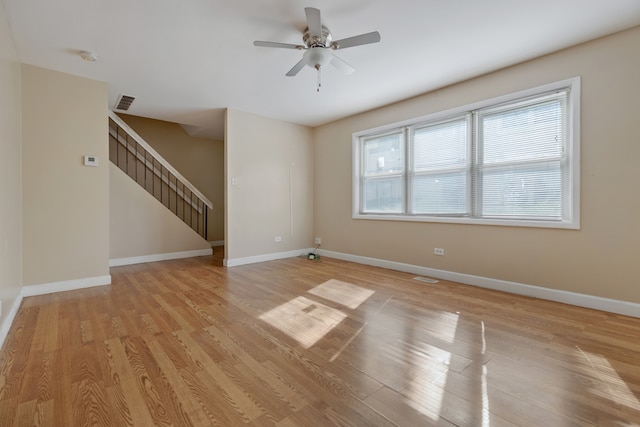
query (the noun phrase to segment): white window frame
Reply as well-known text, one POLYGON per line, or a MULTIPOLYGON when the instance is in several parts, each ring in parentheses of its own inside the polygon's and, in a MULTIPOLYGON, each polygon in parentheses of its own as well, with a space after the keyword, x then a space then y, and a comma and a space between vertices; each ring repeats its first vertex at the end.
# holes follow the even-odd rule
MULTIPOLYGON (((579 76, 564 80, 455 108, 404 121, 353 133, 352 138, 353 167, 352 172, 352 218, 357 219, 471 224, 570 229, 580 229, 580 92, 581 80, 579 76), (405 209, 403 214, 389 214, 365 213, 361 211, 362 201, 361 187, 362 183, 362 160, 361 139, 396 130, 405 129, 424 123, 442 121, 474 111, 537 96, 564 89, 569 89, 567 112, 567 137, 566 146, 569 159, 564 191, 569 192, 565 215, 562 220, 521 219, 505 218, 490 218, 438 215, 420 215, 407 213, 408 206, 411 171, 405 170, 405 191, 403 204, 405 209)), ((411 163, 409 152, 404 152, 407 164, 411 163)))

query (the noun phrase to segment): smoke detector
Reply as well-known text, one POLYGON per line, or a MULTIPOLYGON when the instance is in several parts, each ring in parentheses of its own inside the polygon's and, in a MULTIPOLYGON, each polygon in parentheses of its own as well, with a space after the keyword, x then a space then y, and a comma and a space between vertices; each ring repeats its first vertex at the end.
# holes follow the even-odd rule
POLYGON ((96 62, 98 58, 96 54, 90 51, 81 51, 80 50, 79 55, 85 62, 96 62))

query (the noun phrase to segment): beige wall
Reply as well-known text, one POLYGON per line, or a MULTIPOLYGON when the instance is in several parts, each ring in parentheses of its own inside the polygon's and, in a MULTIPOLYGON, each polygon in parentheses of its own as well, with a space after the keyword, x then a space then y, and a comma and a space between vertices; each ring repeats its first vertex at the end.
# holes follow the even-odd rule
POLYGON ((23 238, 24 284, 29 285, 104 276, 109 274, 109 173, 107 111, 108 99, 106 82, 105 83, 22 64, 22 125, 23 157, 22 168, 23 196, 23 238), (83 167, 83 155, 99 156, 99 167, 83 167))
POLYGON ((208 215, 208 241, 214 241, 224 240, 224 142, 203 138, 191 137, 179 124, 133 116, 122 114, 118 115, 162 156, 212 202, 213 208, 208 215))
POLYGON ((144 256, 205 249, 210 249, 210 245, 162 204, 115 165, 109 162, 110 182, 110 258, 114 259, 144 256))
POLYGON ((313 214, 313 187, 312 132, 309 128, 229 109, 226 115, 225 161, 226 169, 226 207, 227 211, 225 240, 227 260, 302 249, 312 246, 313 214), (278 243, 274 241, 275 236, 282 236, 282 241, 278 243))
POLYGON ((373 111, 316 128, 314 136, 315 235, 323 237, 323 248, 334 251, 568 291, 640 303, 640 223, 640 168, 636 165, 640 157, 640 82, 640 26, 630 30, 373 111), (569 78, 582 75, 581 130, 581 230, 571 230, 360 220, 351 219, 352 133, 569 78), (433 256, 433 247, 445 248, 445 257, 433 256))
POLYGON ((20 122, 21 86, 20 67, 2 2, 0 2, 0 312, 0 325, 4 325, 5 320, 20 291, 22 283, 22 215, 21 188, 21 151, 20 122))

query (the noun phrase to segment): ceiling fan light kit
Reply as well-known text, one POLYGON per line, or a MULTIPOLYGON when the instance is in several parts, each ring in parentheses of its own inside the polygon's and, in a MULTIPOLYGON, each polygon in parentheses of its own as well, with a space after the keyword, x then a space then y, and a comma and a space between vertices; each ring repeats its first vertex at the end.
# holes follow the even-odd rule
POLYGON ((311 67, 318 69, 327 65, 332 62, 333 55, 328 51, 323 48, 312 48, 303 53, 303 58, 306 64, 311 67))
POLYGON ((335 55, 332 50, 343 49, 368 44, 380 42, 380 34, 376 31, 340 40, 334 42, 330 30, 321 23, 321 15, 318 9, 307 7, 305 11, 307 22, 307 27, 303 34, 304 45, 297 45, 285 43, 261 41, 254 41, 254 46, 305 50, 302 59, 285 75, 289 77, 297 75, 305 65, 317 70, 318 75, 317 92, 321 86, 321 69, 330 64, 346 74, 350 74, 355 71, 353 67, 335 55))

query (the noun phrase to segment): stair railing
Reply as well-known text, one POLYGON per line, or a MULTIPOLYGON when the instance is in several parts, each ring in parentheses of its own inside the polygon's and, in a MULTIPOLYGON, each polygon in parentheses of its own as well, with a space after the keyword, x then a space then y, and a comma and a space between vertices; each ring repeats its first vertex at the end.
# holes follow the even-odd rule
POLYGON ((171 211, 201 236, 207 240, 207 223, 208 209, 213 209, 213 204, 207 198, 119 117, 109 110, 109 142, 110 160, 171 211))

